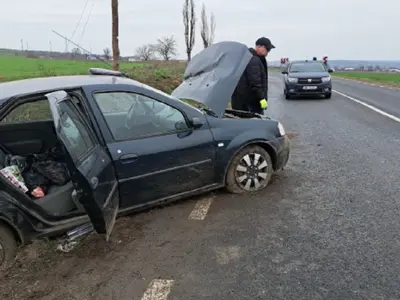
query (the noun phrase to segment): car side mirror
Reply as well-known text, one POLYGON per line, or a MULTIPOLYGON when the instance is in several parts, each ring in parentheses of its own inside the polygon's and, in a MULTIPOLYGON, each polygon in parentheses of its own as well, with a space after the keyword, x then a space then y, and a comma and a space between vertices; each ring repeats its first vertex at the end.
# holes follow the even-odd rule
POLYGON ((193 117, 190 122, 193 128, 196 129, 202 127, 204 124, 204 122, 200 119, 196 117, 193 117))
POLYGON ((186 123, 187 122, 180 121, 178 122, 176 122, 175 125, 175 129, 179 131, 188 129, 188 127, 186 123))
POLYGON ((284 74, 288 74, 288 72, 287 71, 283 71, 280 73, 284 74))
POLYGON ((333 69, 329 68, 328 71, 330 73, 334 72, 333 69))

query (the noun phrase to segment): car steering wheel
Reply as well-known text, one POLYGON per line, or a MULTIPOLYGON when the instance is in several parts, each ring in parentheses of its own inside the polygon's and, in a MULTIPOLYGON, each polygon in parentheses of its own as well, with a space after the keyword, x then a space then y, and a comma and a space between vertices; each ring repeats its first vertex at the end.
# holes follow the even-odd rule
POLYGON ((144 113, 142 116, 135 115, 135 108, 136 110, 139 104, 140 103, 136 102, 131 106, 131 107, 128 112, 127 117, 125 123, 125 127, 130 130, 134 127, 138 125, 138 120, 142 119, 140 118, 145 118, 151 122, 147 122, 150 123, 157 128, 159 128, 161 124, 161 120, 160 116, 156 115, 147 105, 142 105, 142 106, 144 113))

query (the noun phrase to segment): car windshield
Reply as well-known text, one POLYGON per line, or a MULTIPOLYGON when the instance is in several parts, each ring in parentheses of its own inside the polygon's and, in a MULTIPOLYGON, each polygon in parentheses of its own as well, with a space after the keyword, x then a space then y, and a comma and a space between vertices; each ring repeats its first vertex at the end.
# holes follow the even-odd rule
POLYGON ((312 62, 314 63, 307 62, 303 62, 305 63, 293 63, 291 64, 289 72, 293 73, 297 73, 316 72, 326 72, 326 70, 322 63, 318 62, 312 62))

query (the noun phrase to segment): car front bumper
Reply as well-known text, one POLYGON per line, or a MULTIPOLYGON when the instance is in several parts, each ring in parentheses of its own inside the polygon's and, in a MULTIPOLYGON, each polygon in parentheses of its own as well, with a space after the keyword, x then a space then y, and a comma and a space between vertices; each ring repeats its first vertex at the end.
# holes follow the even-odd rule
POLYGON ((286 83, 286 93, 291 96, 298 96, 319 95, 323 95, 330 94, 332 89, 332 83, 330 82, 325 82, 327 83, 312 84, 312 83, 308 84, 288 83, 286 83), (316 87, 313 89, 305 89, 305 87, 310 87, 308 86, 316 87))
POLYGON ((275 139, 273 143, 276 150, 276 157, 274 166, 274 170, 277 171, 283 169, 286 165, 289 159, 290 153, 290 143, 289 138, 286 134, 285 136, 275 139))

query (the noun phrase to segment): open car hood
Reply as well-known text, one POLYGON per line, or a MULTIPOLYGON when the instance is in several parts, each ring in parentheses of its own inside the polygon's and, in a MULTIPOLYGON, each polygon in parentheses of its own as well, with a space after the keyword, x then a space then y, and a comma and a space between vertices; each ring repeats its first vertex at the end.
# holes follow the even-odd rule
POLYGON ((226 41, 214 44, 203 50, 192 58, 187 67, 184 74, 184 82, 172 92, 172 96, 182 99, 194 100, 204 105, 215 113, 218 117, 222 117, 239 80, 252 56, 247 46, 238 42, 226 41))

